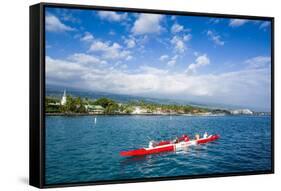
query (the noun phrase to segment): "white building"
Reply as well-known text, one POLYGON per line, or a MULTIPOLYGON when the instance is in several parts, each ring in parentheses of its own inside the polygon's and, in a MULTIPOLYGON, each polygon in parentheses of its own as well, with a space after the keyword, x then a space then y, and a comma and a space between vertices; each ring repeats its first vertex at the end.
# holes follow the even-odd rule
POLYGON ((66 90, 64 90, 64 93, 61 100, 61 105, 65 105, 67 101, 66 92, 66 90))
POLYGON ((137 106, 135 107, 134 108, 134 112, 133 110, 132 114, 142 114, 147 113, 147 110, 145 109, 140 108, 142 107, 137 106))
POLYGON ((248 115, 252 115, 253 113, 251 110, 247 109, 235 109, 237 110, 233 110, 229 111, 232 113, 230 114, 237 115, 241 114, 248 115))

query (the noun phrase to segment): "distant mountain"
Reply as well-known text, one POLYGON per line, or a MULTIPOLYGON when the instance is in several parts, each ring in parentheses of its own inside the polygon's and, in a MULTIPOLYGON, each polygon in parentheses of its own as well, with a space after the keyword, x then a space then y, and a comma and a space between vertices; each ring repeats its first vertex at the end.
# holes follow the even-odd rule
POLYGON ((76 97, 80 97, 92 99, 97 99, 101 97, 106 97, 114 100, 121 103, 126 103, 132 101, 140 101, 142 100, 149 103, 169 104, 189 104, 186 102, 184 103, 173 100, 165 99, 153 98, 138 96, 119 94, 109 93, 105 92, 91 91, 81 90, 73 88, 68 88, 53 86, 49 87, 47 87, 46 91, 46 95, 49 96, 54 97, 61 98, 63 94, 63 92, 65 89, 67 94, 76 97))
POLYGON ((80 97, 92 99, 96 99, 102 97, 106 97, 115 100, 119 102, 124 103, 132 101, 137 101, 144 100, 148 102, 154 102, 159 101, 158 99, 144 98, 146 97, 137 96, 125 95, 110 93, 104 92, 80 90, 79 89, 69 88, 57 87, 51 86, 53 87, 48 87, 46 90, 46 94, 47 96, 58 97, 58 98, 62 97, 64 89, 65 91, 66 89, 66 93, 75 97, 80 97))
MULTIPOLYGON (((127 103, 131 101, 140 101, 142 100, 149 103, 168 104, 184 105, 188 105, 216 109, 240 109, 245 107, 230 105, 214 103, 199 103, 177 99, 177 100, 161 98, 155 98, 142 96, 138 96, 121 94, 109 93, 105 92, 93 91, 82 90, 80 89, 68 87, 52 86, 48 85, 46 88, 46 95, 49 96, 54 97, 61 98, 63 94, 63 91, 66 90, 67 94, 76 97, 80 97, 92 99, 97 99, 101 97, 106 97, 114 100, 121 103, 127 103)), ((248 108, 253 110, 255 110, 252 108, 248 108)))

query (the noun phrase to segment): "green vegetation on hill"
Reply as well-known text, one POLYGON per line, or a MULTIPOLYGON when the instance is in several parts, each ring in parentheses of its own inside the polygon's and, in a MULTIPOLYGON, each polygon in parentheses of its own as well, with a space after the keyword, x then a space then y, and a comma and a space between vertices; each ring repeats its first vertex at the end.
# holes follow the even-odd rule
POLYGON ((151 113, 158 111, 164 112, 167 113, 174 113, 185 114, 189 114, 202 113, 209 112, 210 110, 206 108, 192 106, 190 105, 183 105, 169 104, 165 104, 149 103, 142 101, 138 101, 140 102, 132 102, 129 104, 139 106, 144 109, 151 113))
POLYGON ((66 104, 65 105, 61 105, 60 107, 60 111, 63 113, 86 113, 85 103, 84 103, 80 97, 75 98, 70 96, 67 96, 66 100, 66 104))
POLYGON ((104 97, 94 100, 86 98, 67 96, 66 100, 66 104, 62 105, 60 104, 60 100, 56 98, 52 97, 46 97, 45 106, 46 113, 56 113, 69 114, 76 113, 81 114, 85 113, 94 114, 203 114, 211 111, 210 109, 196 106, 186 105, 167 104, 149 103, 142 100, 140 101, 132 101, 128 103, 118 103, 111 99, 104 97))

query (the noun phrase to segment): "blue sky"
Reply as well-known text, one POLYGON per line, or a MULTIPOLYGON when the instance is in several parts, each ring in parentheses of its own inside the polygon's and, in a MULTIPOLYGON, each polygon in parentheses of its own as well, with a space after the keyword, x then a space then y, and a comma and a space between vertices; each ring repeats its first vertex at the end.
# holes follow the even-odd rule
POLYGON ((179 99, 196 102, 228 104, 260 110, 270 110, 270 95, 271 33, 270 22, 255 20, 227 19, 206 17, 180 16, 103 11, 68 9, 46 8, 46 73, 47 85, 54 85, 78 88, 93 91, 97 91, 164 98, 179 99))

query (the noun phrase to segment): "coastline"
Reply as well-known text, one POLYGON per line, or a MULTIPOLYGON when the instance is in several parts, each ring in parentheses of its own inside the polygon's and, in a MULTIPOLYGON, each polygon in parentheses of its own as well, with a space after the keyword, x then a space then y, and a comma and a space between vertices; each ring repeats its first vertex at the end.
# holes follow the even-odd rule
POLYGON ((151 113, 133 114, 100 114, 82 113, 45 113, 46 116, 188 116, 186 117, 191 116, 224 116, 227 114, 158 114, 160 113, 155 114, 151 113))
POLYGON ((250 116, 255 116, 272 115, 267 112, 256 112, 246 108, 242 109, 229 109, 211 108, 189 105, 164 104, 145 102, 144 100, 126 103, 120 103, 112 99, 106 97, 102 97, 94 100, 78 97, 67 96, 65 91, 60 102, 59 98, 46 97, 46 106, 45 115, 48 116, 110 116, 152 116, 196 116, 200 117, 223 116, 235 116, 239 115, 250 116))
POLYGON ((67 116, 71 117, 80 116, 178 116, 195 117, 193 116, 202 117, 211 117, 236 116, 270 116, 270 114, 265 115, 255 114, 250 115, 242 114, 238 115, 224 114, 158 114, 160 113, 155 114, 151 113, 135 114, 101 114, 83 113, 45 113, 45 116, 67 116))

